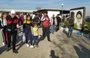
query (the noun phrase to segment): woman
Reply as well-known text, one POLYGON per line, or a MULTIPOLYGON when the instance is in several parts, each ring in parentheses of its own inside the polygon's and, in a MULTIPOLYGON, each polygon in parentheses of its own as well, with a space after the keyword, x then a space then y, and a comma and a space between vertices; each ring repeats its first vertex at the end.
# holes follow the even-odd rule
POLYGON ((29 46, 29 41, 30 43, 30 47, 34 47, 32 45, 32 39, 31 26, 31 22, 30 15, 28 15, 27 15, 25 20, 24 18, 24 31, 26 40, 26 44, 28 48, 29 46))
POLYGON ((2 28, 3 34, 3 45, 7 45, 8 43, 8 39, 7 35, 8 37, 7 28, 7 23, 6 18, 7 14, 3 14, 2 19, 2 24, 3 30, 2 28))
POLYGON ((5 40, 2 27, 2 19, 3 15, 4 14, 0 13, 0 29, 2 33, 1 32, 3 40, 2 44, 4 47, 5 43, 5 40))
POLYGON ((2 13, 0 13, 0 30, 2 27, 2 13))

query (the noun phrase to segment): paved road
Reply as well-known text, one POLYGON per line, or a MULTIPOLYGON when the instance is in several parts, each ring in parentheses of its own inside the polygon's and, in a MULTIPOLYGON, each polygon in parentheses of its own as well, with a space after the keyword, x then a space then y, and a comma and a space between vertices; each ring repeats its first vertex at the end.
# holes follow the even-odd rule
MULTIPOLYGON (((90 58, 90 40, 83 37, 84 36, 79 36, 79 37, 75 34, 74 33, 72 38, 68 38, 66 34, 66 32, 65 34, 62 30, 58 30, 60 31, 53 33, 55 34, 51 34, 51 41, 53 42, 48 42, 46 37, 44 40, 40 41, 39 46, 40 47, 36 48, 31 49, 31 48, 26 46, 26 44, 20 43, 22 44, 18 44, 17 48, 19 53, 17 54, 13 53, 12 50, 11 50, 7 52, 5 49, 5 47, 2 47, 2 36, 1 36, 0 37, 0 58, 21 58, 19 57, 24 58, 90 58)), ((0 32, 0 36, 1 34, 0 32)))

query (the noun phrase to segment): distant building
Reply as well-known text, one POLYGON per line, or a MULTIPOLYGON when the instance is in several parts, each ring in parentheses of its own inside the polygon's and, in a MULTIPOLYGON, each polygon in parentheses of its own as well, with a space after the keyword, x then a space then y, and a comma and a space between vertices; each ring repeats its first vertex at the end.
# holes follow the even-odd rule
POLYGON ((39 14, 46 13, 50 16, 48 17, 52 17, 53 13, 55 16, 58 14, 62 15, 62 13, 65 14, 69 14, 71 12, 69 10, 65 10, 55 9, 43 9, 39 10, 35 11, 37 12, 33 12, 39 14))
POLYGON ((17 14, 18 13, 22 12, 25 13, 32 13, 36 14, 36 13, 40 15, 43 13, 48 13, 49 17, 51 18, 54 13, 55 17, 57 14, 62 15, 62 13, 65 14, 69 14, 71 12, 69 10, 65 10, 55 9, 43 9, 33 10, 29 10, 17 9, 0 9, 0 13, 5 12, 5 13, 9 13, 11 10, 15 10, 17 14))

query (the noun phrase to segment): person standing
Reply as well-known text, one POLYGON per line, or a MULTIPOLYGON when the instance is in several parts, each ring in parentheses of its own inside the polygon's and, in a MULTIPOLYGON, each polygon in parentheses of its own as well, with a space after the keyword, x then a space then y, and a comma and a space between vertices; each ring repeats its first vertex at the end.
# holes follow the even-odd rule
POLYGON ((5 40, 3 32, 2 22, 3 18, 3 13, 0 13, 0 29, 2 36, 3 40, 2 44, 4 47, 5 43, 5 40))
POLYGON ((2 30, 3 40, 3 45, 7 45, 8 43, 8 38, 7 25, 7 19, 6 21, 7 14, 5 12, 2 17, 2 28, 3 26, 2 30))
POLYGON ((13 9, 9 15, 8 15, 6 19, 7 21, 7 26, 8 38, 8 42, 7 47, 8 47, 7 51, 9 51, 11 49, 11 45, 12 45, 12 49, 14 53, 18 53, 18 51, 16 49, 16 44, 17 32, 17 28, 19 27, 18 23, 18 19, 15 14, 15 11, 13 9))
POLYGON ((19 16, 19 24, 22 25, 23 25, 24 17, 23 13, 20 13, 19 16))
POLYGON ((29 47, 29 43, 30 43, 30 47, 34 48, 33 47, 33 44, 32 43, 33 39, 32 38, 31 25, 32 20, 30 19, 30 15, 28 15, 27 15, 25 20, 24 18, 24 31, 26 40, 26 44, 28 48, 29 47))
POLYGON ((0 13, 0 30, 2 27, 2 13, 0 13))
POLYGON ((43 35, 43 39, 47 36, 48 41, 52 41, 50 39, 50 23, 51 25, 50 20, 47 14, 48 13, 44 13, 44 15, 42 19, 41 18, 42 23, 42 27, 43 35))
POLYGON ((51 33, 54 33, 56 28, 57 23, 55 15, 53 15, 51 19, 51 26, 50 30, 51 28, 51 33))
POLYGON ((60 23, 61 23, 61 19, 58 14, 56 17, 57 22, 56 31, 60 30, 59 29, 60 23))
POLYGON ((72 12, 70 17, 69 20, 69 28, 68 33, 68 37, 71 37, 72 35, 74 24, 74 13, 72 12))
POLYGON ((35 14, 35 16, 33 20, 33 22, 36 22, 39 26, 40 22, 39 14, 35 14))
POLYGON ((39 31, 38 24, 35 22, 33 22, 32 32, 34 43, 33 42, 34 46, 34 47, 38 47, 38 43, 39 31))
POLYGON ((24 36, 23 29, 23 24, 24 18, 23 13, 20 13, 18 16, 19 21, 19 25, 20 27, 18 29, 18 38, 24 42, 23 37, 24 36))

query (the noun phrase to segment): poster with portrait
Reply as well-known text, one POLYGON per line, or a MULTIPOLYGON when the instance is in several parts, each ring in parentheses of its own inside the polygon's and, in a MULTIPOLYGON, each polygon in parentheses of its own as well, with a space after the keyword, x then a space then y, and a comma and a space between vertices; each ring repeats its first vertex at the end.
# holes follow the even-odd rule
POLYGON ((85 15, 85 7, 80 7, 78 8, 74 8, 70 10, 70 15, 71 17, 73 12, 74 14, 73 16, 74 20, 74 28, 80 30, 82 29, 84 19, 85 15))

